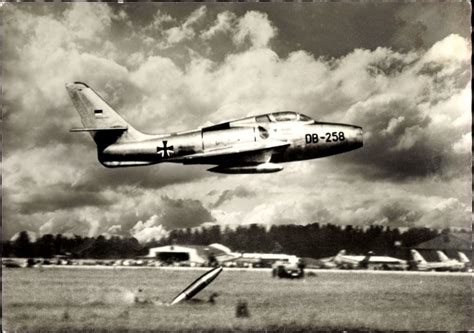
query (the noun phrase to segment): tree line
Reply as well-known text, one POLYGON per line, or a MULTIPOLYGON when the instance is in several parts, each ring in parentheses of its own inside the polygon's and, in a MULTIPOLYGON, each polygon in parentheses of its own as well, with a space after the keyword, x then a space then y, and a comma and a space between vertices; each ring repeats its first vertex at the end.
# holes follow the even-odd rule
POLYGON ((450 232, 446 230, 441 231, 427 228, 410 228, 404 231, 394 228, 378 226, 363 227, 345 226, 315 223, 307 225, 275 225, 268 228, 264 226, 253 224, 234 228, 228 227, 214 226, 190 229, 179 229, 171 231, 167 237, 141 244, 134 237, 123 237, 115 236, 108 238, 103 236, 93 237, 85 237, 77 235, 73 237, 65 237, 60 234, 55 235, 47 234, 42 236, 35 241, 31 240, 26 231, 20 232, 17 238, 13 241, 2 241, 2 257, 19 257, 23 258, 38 257, 49 258, 60 255, 66 255, 73 258, 116 259, 134 258, 147 255, 149 248, 173 244, 186 245, 208 245, 214 243, 220 243, 237 252, 283 253, 296 255, 300 257, 321 258, 335 255, 339 250, 344 249, 349 253, 362 254, 372 251, 376 254, 393 256, 402 258, 407 256, 407 249, 437 236, 442 232, 450 232))
POLYGON ((2 257, 37 258, 51 258, 57 256, 67 256, 73 258, 91 258, 96 259, 129 258, 134 258, 147 253, 146 249, 134 238, 130 237, 128 238, 116 237, 106 238, 102 235, 97 237, 84 237, 77 235, 73 237, 65 237, 60 234, 53 235, 49 234, 45 234, 33 242, 26 231, 22 231, 14 241, 2 241, 2 257))
POLYGON ((268 228, 264 226, 255 224, 234 228, 215 226, 196 229, 180 229, 171 231, 167 237, 158 241, 153 241, 146 244, 147 248, 172 244, 206 245, 214 243, 219 243, 227 246, 235 252, 256 252, 293 254, 300 257, 321 258, 333 256, 340 250, 345 249, 347 253, 356 254, 365 254, 372 250, 375 254, 393 256, 402 258, 407 257, 409 248, 431 239, 448 230, 441 231, 428 228, 410 228, 404 231, 394 228, 379 226, 361 227, 314 223, 306 225, 275 225, 268 228))

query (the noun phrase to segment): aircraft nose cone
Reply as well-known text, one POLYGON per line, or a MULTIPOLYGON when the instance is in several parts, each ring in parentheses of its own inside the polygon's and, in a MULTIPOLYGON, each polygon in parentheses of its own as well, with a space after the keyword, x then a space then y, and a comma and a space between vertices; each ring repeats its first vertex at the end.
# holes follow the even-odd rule
POLYGON ((357 126, 349 125, 346 129, 346 137, 347 141, 351 148, 352 149, 357 149, 363 146, 363 130, 361 127, 357 126))

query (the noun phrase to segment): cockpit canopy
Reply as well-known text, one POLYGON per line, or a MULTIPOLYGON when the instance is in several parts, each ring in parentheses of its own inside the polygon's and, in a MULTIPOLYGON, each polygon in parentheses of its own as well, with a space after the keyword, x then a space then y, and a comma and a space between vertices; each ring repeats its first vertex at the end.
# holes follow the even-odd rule
POLYGON ((298 113, 291 111, 281 111, 255 117, 255 121, 258 123, 267 122, 272 122, 295 121, 299 121, 306 122, 311 121, 313 120, 309 117, 303 114, 298 113))
POLYGON ((303 114, 291 111, 281 111, 267 114, 249 117, 244 118, 225 122, 209 126, 202 128, 203 131, 211 131, 222 130, 235 127, 253 127, 257 125, 263 125, 266 123, 289 122, 315 122, 314 120, 307 116, 303 114))

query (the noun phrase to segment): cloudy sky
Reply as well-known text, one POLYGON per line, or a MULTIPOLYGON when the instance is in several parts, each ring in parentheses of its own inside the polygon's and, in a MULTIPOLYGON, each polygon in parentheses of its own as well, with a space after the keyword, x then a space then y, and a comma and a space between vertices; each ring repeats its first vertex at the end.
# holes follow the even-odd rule
POLYGON ((23 229, 39 234, 57 233, 134 235, 140 241, 163 236, 171 229, 212 224, 301 224, 320 222, 360 225, 471 227, 471 71, 470 8, 466 3, 386 4, 329 3, 273 4, 164 4, 114 5, 82 3, 56 4, 6 4, 2 9, 2 51, 3 237, 8 238, 23 229), (135 127, 151 134, 191 129, 213 122, 279 110, 296 110, 319 120, 350 123, 365 128, 365 148, 338 156, 287 164, 281 173, 262 175, 219 175, 206 172, 206 166, 159 165, 139 168, 107 169, 97 163, 95 145, 87 134, 68 132, 81 122, 66 93, 65 82, 84 81, 98 91, 135 127))

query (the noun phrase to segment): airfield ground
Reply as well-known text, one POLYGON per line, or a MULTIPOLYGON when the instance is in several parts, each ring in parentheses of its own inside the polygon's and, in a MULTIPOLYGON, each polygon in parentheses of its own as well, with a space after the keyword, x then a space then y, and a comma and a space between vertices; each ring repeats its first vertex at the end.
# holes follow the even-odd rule
POLYGON ((103 269, 67 268, 53 267, 45 269, 3 269, 3 331, 65 332, 78 331, 212 331, 283 330, 287 331, 344 330, 466 330, 474 328, 471 290, 472 274, 414 274, 398 273, 382 274, 363 272, 318 271, 315 276, 307 276, 305 280, 284 280, 272 278, 269 271, 238 271, 227 269, 209 286, 195 297, 204 300, 214 291, 220 294, 214 305, 207 303, 182 303, 172 306, 148 304, 140 305, 134 303, 134 292, 141 287, 148 298, 157 296, 166 303, 204 271, 196 270, 174 269, 103 269), (236 306, 240 300, 248 303, 250 318, 236 318, 236 306))

